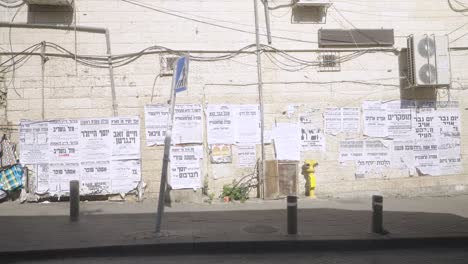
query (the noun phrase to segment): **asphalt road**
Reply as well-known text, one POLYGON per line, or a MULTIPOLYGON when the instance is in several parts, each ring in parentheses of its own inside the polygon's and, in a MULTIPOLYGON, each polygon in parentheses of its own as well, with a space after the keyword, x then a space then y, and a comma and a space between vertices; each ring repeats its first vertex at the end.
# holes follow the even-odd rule
POLYGON ((89 258, 44 259, 37 261, 15 261, 10 263, 26 264, 33 263, 46 263, 51 264, 66 263, 107 264, 105 263, 120 264, 129 263, 133 264, 138 263, 165 263, 169 264, 192 263, 196 264, 223 263, 241 264, 244 263, 267 264, 303 263, 306 264, 411 264, 464 264, 468 263, 468 244, 466 248, 453 249, 441 248, 398 250, 360 251, 348 251, 306 252, 251 254, 223 254, 197 255, 163 256, 120 256, 89 258))

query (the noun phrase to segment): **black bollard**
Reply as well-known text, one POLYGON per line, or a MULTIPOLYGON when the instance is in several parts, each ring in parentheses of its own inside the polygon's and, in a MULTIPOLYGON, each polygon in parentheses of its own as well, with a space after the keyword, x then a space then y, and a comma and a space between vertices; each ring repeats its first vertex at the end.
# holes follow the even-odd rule
POLYGON ((80 200, 79 187, 79 181, 75 180, 71 181, 70 182, 70 221, 75 222, 79 220, 79 204, 80 200))
POLYGON ((298 222, 297 213, 297 196, 287 196, 287 222, 288 234, 292 234, 293 235, 297 234, 297 220, 298 222))
POLYGON ((373 209, 372 218, 372 232, 374 233, 381 234, 385 234, 386 232, 384 231, 383 224, 383 197, 379 195, 373 195, 372 198, 372 211, 373 209))

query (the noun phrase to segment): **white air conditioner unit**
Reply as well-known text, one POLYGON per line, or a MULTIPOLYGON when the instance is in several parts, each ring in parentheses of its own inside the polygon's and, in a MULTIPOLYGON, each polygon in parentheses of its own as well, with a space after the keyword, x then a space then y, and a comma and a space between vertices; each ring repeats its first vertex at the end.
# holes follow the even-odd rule
POLYGON ((329 0, 295 0, 295 5, 301 7, 308 7, 310 6, 315 7, 313 6, 320 7, 327 7, 331 5, 331 1, 329 0))
POLYGON ((410 83, 413 87, 432 87, 449 86, 451 82, 450 69, 450 60, 449 55, 448 40, 447 36, 426 35, 428 34, 420 36, 411 36, 407 39, 408 57, 408 75, 410 83))
POLYGON ((73 0, 25 0, 25 2, 31 5, 41 5, 58 6, 72 6, 72 4, 73 0))

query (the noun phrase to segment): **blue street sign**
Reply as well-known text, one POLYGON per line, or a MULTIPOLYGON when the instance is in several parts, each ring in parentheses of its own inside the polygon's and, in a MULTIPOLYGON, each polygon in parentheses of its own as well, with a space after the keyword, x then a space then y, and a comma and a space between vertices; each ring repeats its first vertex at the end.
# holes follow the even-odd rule
POLYGON ((174 72, 174 76, 175 80, 174 82, 175 88, 174 86, 175 93, 181 92, 187 90, 188 72, 189 57, 188 56, 184 56, 179 58, 176 62, 176 66, 174 72))

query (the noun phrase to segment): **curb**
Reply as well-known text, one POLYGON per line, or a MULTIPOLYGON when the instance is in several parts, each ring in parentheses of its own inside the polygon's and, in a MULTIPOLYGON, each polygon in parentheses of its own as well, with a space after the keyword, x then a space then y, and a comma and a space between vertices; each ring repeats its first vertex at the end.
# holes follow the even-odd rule
POLYGON ((212 254, 243 253, 282 252, 282 253, 291 252, 306 251, 310 252, 317 251, 343 250, 350 251, 387 250, 431 248, 468 248, 468 237, 430 237, 426 238, 397 238, 375 239, 330 240, 299 240, 249 241, 195 242, 169 243, 156 243, 133 245, 120 245, 102 246, 82 248, 65 248, 61 249, 0 252, 0 259, 5 260, 23 260, 56 259, 84 257, 134 256, 149 255, 179 255, 212 254))

